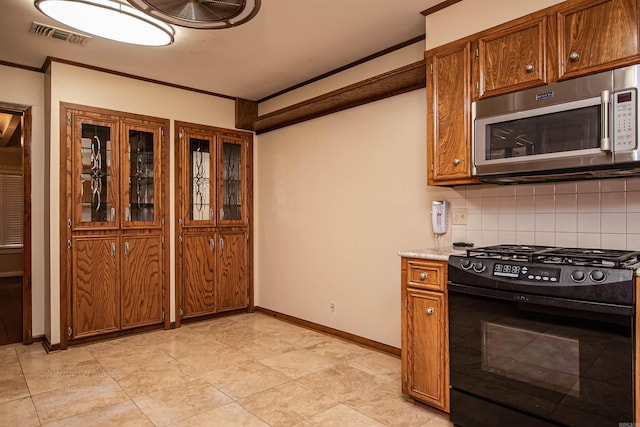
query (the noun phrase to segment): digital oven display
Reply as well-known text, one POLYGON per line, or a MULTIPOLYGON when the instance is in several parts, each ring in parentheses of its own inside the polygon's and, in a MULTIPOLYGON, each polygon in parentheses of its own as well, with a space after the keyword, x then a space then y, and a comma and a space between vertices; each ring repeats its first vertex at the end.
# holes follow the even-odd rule
POLYGON ((556 268, 545 268, 534 266, 530 266, 515 264, 495 263, 493 269, 493 276, 497 276, 527 280, 546 282, 558 282, 560 278, 560 269, 556 268))

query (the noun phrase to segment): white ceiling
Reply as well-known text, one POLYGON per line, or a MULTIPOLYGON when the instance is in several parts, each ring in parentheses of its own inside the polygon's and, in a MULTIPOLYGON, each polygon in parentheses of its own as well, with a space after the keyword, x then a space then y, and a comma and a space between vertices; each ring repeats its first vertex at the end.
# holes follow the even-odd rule
POLYGON ((199 30, 176 27, 175 44, 163 47, 144 47, 128 45, 94 37, 85 47, 30 34, 32 21, 69 29, 43 15, 34 7, 33 0, 0 0, 0 61, 32 67, 40 68, 48 56, 188 87, 246 99, 257 100, 390 47, 424 34, 424 16, 419 13, 442 0, 262 0, 261 10, 254 19, 238 27, 219 30, 199 30))

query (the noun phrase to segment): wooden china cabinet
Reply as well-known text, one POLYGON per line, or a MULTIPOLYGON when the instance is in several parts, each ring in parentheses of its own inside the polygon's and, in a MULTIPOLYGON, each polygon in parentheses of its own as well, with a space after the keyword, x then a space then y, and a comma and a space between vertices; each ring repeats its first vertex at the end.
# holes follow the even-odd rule
POLYGON ((252 258, 251 254, 252 226, 252 133, 181 122, 176 122, 176 142, 178 154, 176 161, 177 188, 176 199, 177 216, 176 283, 177 321, 238 309, 252 308, 252 258))
POLYGON ((63 346, 69 341, 140 327, 162 325, 165 318, 166 288, 166 271, 165 220, 167 213, 167 199, 164 194, 168 178, 164 149, 168 120, 63 103, 61 107, 62 133, 67 137, 61 151, 64 162, 62 203, 64 223, 62 249, 63 267, 62 271, 61 302, 67 305, 62 317, 62 326, 66 335, 63 346))

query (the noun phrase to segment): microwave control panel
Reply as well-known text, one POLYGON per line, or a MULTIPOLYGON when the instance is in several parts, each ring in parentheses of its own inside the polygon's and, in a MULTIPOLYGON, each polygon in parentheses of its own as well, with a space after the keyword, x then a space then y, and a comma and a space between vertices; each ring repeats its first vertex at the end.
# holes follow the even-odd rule
POLYGON ((614 119, 614 131, 613 140, 616 151, 631 150, 636 149, 636 137, 637 133, 636 129, 637 107, 636 99, 637 95, 635 88, 614 93, 613 105, 614 119))

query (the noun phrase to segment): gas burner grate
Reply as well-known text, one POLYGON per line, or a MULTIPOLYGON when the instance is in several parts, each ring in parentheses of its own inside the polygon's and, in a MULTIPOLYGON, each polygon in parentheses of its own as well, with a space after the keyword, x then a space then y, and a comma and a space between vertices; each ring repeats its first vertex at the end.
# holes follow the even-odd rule
POLYGON ((497 245, 470 249, 467 250, 467 256, 477 258, 491 258, 508 260, 533 261, 537 253, 538 254, 550 250, 557 249, 552 247, 531 245, 516 245, 505 244, 501 245, 497 245))

